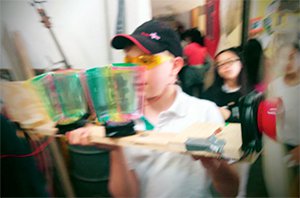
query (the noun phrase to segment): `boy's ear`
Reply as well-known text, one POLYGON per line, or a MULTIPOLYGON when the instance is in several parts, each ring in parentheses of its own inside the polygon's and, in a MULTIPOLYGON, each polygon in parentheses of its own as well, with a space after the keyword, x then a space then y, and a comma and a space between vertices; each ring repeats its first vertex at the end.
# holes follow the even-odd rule
POLYGON ((175 57, 174 60, 173 68, 173 72, 171 72, 175 75, 177 75, 184 65, 184 61, 182 57, 175 57))

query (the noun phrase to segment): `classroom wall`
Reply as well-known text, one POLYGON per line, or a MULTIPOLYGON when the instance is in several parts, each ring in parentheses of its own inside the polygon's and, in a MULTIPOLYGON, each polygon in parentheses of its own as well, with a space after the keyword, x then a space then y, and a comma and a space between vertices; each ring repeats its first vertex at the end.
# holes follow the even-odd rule
POLYGON ((228 1, 221 0, 220 3, 220 22, 221 34, 219 43, 217 51, 218 52, 227 48, 228 48, 241 45, 242 25, 243 21, 242 20, 242 8, 243 2, 242 0, 228 1))

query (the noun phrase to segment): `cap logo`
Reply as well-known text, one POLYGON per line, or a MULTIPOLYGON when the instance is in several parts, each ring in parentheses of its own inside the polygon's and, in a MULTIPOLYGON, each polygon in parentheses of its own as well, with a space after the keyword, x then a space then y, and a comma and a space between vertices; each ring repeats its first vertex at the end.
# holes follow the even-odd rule
POLYGON ((157 35, 157 32, 150 33, 142 32, 141 35, 144 36, 152 38, 150 39, 160 40, 161 37, 157 35))

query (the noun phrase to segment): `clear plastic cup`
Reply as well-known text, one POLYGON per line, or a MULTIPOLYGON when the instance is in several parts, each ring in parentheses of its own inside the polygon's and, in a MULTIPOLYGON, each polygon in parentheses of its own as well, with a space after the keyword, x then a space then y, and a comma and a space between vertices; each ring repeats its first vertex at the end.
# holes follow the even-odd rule
POLYGON ((112 120, 121 121, 119 122, 127 121, 138 118, 143 114, 144 89, 144 76, 145 68, 135 64, 123 63, 114 63, 111 68, 112 72, 112 83, 114 91, 115 101, 115 108, 112 115, 111 114, 112 120))
POLYGON ((53 76, 53 72, 48 72, 50 73, 45 73, 37 76, 29 80, 29 81, 32 85, 35 91, 39 97, 42 101, 48 113, 52 120, 56 122, 61 118, 63 117, 62 112, 61 105, 59 101, 58 97, 54 83, 53 76))
POLYGON ((88 96, 91 100, 92 107, 92 111, 96 112, 97 117, 99 121, 100 122, 104 122, 108 120, 109 118, 109 109, 113 109, 114 103, 112 102, 112 98, 114 98, 110 80, 111 76, 109 67, 94 67, 96 68, 87 69, 84 73, 84 78, 87 86, 88 96))
POLYGON ((80 78, 79 72, 71 70, 72 71, 66 71, 53 73, 52 75, 56 92, 62 112, 62 116, 58 123, 62 125, 72 123, 78 120, 84 116, 87 112, 87 103, 85 97, 84 91, 81 83, 80 78))
POLYGON ((85 84, 87 85, 88 95, 92 102, 92 109, 96 112, 98 120, 101 122, 126 122, 132 119, 135 119, 141 116, 143 109, 144 90, 143 89, 144 71, 145 69, 134 64, 120 63, 115 63, 110 66, 98 67, 87 69, 84 73, 85 84))

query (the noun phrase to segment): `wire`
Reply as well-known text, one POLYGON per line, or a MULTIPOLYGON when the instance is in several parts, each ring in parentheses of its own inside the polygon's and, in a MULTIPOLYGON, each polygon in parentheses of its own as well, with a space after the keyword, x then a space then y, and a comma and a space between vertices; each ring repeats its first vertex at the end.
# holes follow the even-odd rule
POLYGON ((1 154, 1 159, 4 158, 22 158, 34 156, 38 154, 43 151, 44 151, 44 150, 54 139, 54 137, 50 137, 52 138, 49 138, 43 143, 32 152, 27 154, 1 154))

